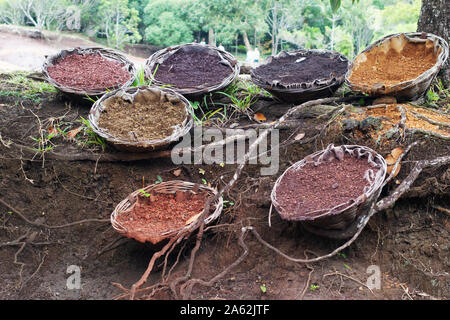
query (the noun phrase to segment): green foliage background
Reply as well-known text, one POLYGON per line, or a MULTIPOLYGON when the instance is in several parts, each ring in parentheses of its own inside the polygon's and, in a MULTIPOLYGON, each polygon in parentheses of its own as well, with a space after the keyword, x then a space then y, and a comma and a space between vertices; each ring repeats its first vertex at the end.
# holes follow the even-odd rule
MULTIPOLYGON (((216 44, 222 43, 226 49, 239 56, 245 53, 246 45, 253 47, 258 46, 264 55, 297 48, 320 48, 336 50, 351 58, 376 39, 391 33, 415 31, 420 12, 421 0, 221 0, 40 0, 41 5, 52 9, 42 10, 50 16, 40 28, 64 31, 68 29, 65 19, 70 19, 70 12, 79 11, 79 26, 76 31, 96 37, 111 46, 121 48, 124 44, 140 42, 164 47, 177 44, 211 39, 216 44)), ((20 7, 37 1, 29 0, 0 0, 0 23, 32 25, 35 17, 39 14, 38 10, 31 12, 29 18, 21 12, 20 7)))

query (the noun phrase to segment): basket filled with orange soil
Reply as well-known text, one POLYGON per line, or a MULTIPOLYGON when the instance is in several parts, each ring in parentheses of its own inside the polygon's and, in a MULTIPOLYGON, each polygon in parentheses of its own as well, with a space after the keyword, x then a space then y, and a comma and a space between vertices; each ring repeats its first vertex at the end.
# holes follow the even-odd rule
POLYGON ((350 113, 346 120, 343 120, 344 126, 347 121, 356 121, 350 131, 358 132, 362 136, 370 136, 373 141, 380 143, 384 141, 391 140, 396 136, 400 135, 404 137, 407 134, 419 134, 431 136, 445 140, 450 140, 450 115, 439 111, 427 108, 414 106, 407 104, 384 104, 366 107, 358 112, 354 112, 350 113), (377 125, 370 125, 375 123, 377 125))
POLYGON ((277 180, 273 188, 271 195, 272 204, 283 219, 293 221, 300 221, 308 231, 324 236, 339 237, 330 234, 338 234, 351 226, 362 213, 367 213, 379 196, 386 173, 387 166, 383 157, 371 149, 364 146, 352 145, 335 146, 331 144, 325 149, 314 153, 297 162, 287 169, 277 180))
POLYGON ((375 42, 360 53, 353 61, 345 77, 347 85, 354 91, 359 91, 374 96, 381 96, 386 95, 393 96, 400 100, 414 100, 420 97, 428 88, 448 57, 449 53, 448 45, 445 40, 432 34, 422 33, 403 33, 390 35, 375 42))
POLYGON ((43 65, 43 73, 47 81, 59 90, 71 96, 77 96, 83 98, 101 96, 107 92, 115 89, 129 86, 134 82, 136 71, 134 64, 130 61, 121 53, 112 49, 97 47, 81 48, 77 47, 69 50, 63 50, 58 53, 47 58, 43 65))
MULTIPOLYGON (((174 180, 151 185, 133 192, 125 199, 117 205, 111 216, 111 222, 114 229, 124 236, 135 239, 140 242, 150 242, 154 244, 171 237, 182 231, 193 227, 197 220, 204 211, 206 202, 208 198, 217 194, 217 191, 205 185, 197 184, 189 182, 174 180)), ((208 224, 218 218, 222 211, 223 207, 223 201, 221 196, 217 201, 211 204, 209 212, 206 214, 204 222, 208 224)))
POLYGON ((334 51, 310 49, 310 50, 283 51, 276 56, 270 57, 264 61, 261 65, 256 68, 251 70, 251 78, 254 83, 280 99, 287 102, 298 103, 314 99, 325 97, 332 95, 343 82, 346 73, 348 69, 349 62, 346 57, 334 51))
POLYGON ((151 79, 153 84, 157 86, 169 86, 174 90, 189 98, 197 98, 203 95, 225 88, 233 82, 239 74, 240 68, 238 63, 234 56, 227 52, 219 49, 213 46, 191 43, 169 47, 156 52, 147 60, 144 68, 145 72, 146 78, 151 79))
POLYGON ((92 128, 95 132, 119 150, 134 152, 146 152, 167 147, 180 139, 192 128, 193 122, 191 106, 183 96, 168 88, 162 88, 150 86, 142 86, 115 90, 106 94, 94 103, 90 111, 88 118, 92 128))

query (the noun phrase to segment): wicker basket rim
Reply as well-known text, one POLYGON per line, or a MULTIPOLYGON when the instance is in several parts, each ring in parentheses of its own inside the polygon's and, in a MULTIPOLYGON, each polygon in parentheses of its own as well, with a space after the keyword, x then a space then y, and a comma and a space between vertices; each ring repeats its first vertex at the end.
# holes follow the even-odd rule
POLYGON ((153 86, 141 86, 139 87, 132 87, 117 89, 104 95, 98 100, 93 105, 88 116, 88 119, 93 130, 103 138, 114 144, 121 144, 130 146, 149 147, 156 145, 167 144, 176 141, 190 131, 193 125, 193 122, 191 106, 188 100, 180 94, 173 90, 168 88, 164 88, 153 86), (150 89, 159 91, 176 96, 185 106, 186 116, 180 127, 176 127, 171 135, 163 139, 136 141, 119 139, 108 133, 98 126, 98 120, 103 110, 102 107, 103 106, 102 102, 120 92, 128 93, 131 91, 136 91, 132 93, 133 98, 138 92, 150 89))
POLYGON ((216 51, 232 65, 232 72, 218 84, 208 85, 203 85, 190 87, 188 86, 179 88, 175 86, 171 86, 172 89, 183 95, 191 95, 204 94, 222 89, 229 85, 236 79, 240 72, 240 68, 239 64, 233 55, 226 51, 221 50, 216 47, 209 45, 203 45, 195 43, 189 43, 168 47, 160 50, 152 54, 147 60, 144 66, 145 77, 151 80, 153 85, 159 86, 170 85, 162 82, 154 78, 151 71, 158 60, 165 59, 165 55, 171 54, 179 50, 180 48, 192 46, 203 47, 216 51))
POLYGON ((49 55, 44 62, 42 68, 42 72, 49 83, 61 91, 73 94, 88 96, 98 96, 107 93, 109 89, 128 87, 133 83, 137 72, 136 66, 126 56, 120 52, 109 48, 99 47, 76 47, 69 49, 64 49, 52 55, 49 55), (64 54, 70 55, 76 52, 79 53, 98 53, 103 57, 107 59, 122 63, 130 75, 130 79, 122 85, 118 87, 101 88, 88 90, 62 85, 52 78, 48 72, 48 67, 54 65, 53 62, 61 57, 64 54))
POLYGON ((310 91, 316 91, 342 83, 344 81, 346 72, 338 77, 314 79, 313 81, 289 84, 289 86, 281 85, 272 86, 267 81, 257 74, 257 70, 262 66, 270 63, 274 60, 278 59, 287 55, 295 56, 303 54, 312 53, 319 55, 326 55, 337 56, 342 62, 347 62, 347 69, 350 64, 350 62, 347 57, 336 51, 323 49, 297 49, 299 50, 286 51, 282 51, 275 56, 271 56, 264 61, 256 68, 250 71, 252 81, 259 86, 267 90, 273 90, 278 92, 293 93, 300 93, 310 91))
MULTIPOLYGON (((210 194, 216 196, 218 192, 214 189, 205 185, 179 180, 173 180, 169 181, 166 181, 156 184, 147 185, 146 187, 136 190, 130 194, 116 206, 110 217, 111 223, 114 229, 120 233, 128 233, 129 231, 117 221, 118 216, 123 212, 131 208, 134 204, 138 195, 141 191, 148 192, 153 191, 172 194, 179 190, 187 191, 192 189, 196 186, 210 194)), ((223 207, 223 198, 220 196, 214 204, 215 208, 214 212, 209 215, 205 218, 205 224, 209 224, 214 220, 218 218, 222 211, 223 207)), ((197 219, 184 226, 176 229, 175 229, 157 233, 157 232, 150 234, 153 236, 160 236, 169 237, 178 233, 181 231, 186 230, 193 227, 197 219)))
POLYGON ((281 216, 287 220, 304 221, 309 221, 328 216, 341 214, 342 212, 359 205, 368 199, 381 187, 386 175, 387 165, 384 158, 374 150, 365 146, 357 145, 345 145, 337 146, 336 148, 352 149, 362 149, 372 154, 380 163, 382 172, 376 176, 374 180, 369 187, 369 190, 361 195, 351 203, 344 207, 347 203, 340 204, 332 208, 326 208, 310 212, 308 213, 325 211, 321 214, 312 216, 305 215, 287 218, 286 212, 277 201, 277 188, 287 172, 301 168, 308 163, 306 158, 314 158, 322 154, 331 148, 335 148, 334 144, 330 144, 327 148, 314 152, 301 160, 296 162, 286 169, 280 177, 276 181, 271 193, 271 199, 272 203, 281 216))
POLYGON ((399 33, 388 35, 376 41, 367 47, 354 58, 345 76, 345 82, 352 90, 364 92, 373 90, 378 91, 376 88, 352 83, 349 79, 355 65, 354 62, 358 56, 373 49, 373 48, 390 39, 396 37, 404 36, 409 41, 422 41, 431 40, 442 47, 441 53, 437 56, 436 62, 433 66, 415 78, 392 85, 388 86, 385 85, 383 90, 395 91, 402 90, 415 85, 415 84, 420 82, 437 73, 449 56, 449 48, 447 42, 442 38, 436 35, 429 33, 425 33, 426 39, 418 38, 416 37, 421 37, 424 33, 420 32, 410 32, 408 33, 399 33))

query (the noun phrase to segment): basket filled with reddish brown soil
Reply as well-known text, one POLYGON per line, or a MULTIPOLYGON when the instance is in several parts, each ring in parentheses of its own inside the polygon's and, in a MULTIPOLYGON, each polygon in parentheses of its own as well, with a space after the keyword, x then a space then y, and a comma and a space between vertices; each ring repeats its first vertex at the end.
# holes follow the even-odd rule
POLYGON ((120 89, 106 94, 94 103, 90 111, 88 119, 94 131, 119 150, 134 152, 146 152, 167 147, 181 138, 192 128, 193 122, 191 106, 183 96, 168 88, 162 88, 150 86, 143 86, 120 89))
POLYGON ((282 218, 286 220, 301 221, 307 230, 317 234, 326 236, 344 231, 351 226, 362 213, 366 213, 378 198, 386 174, 387 166, 383 157, 371 149, 363 146, 351 145, 336 146, 330 145, 325 149, 314 153, 289 167, 277 180, 271 194, 272 203, 282 218))
POLYGON ((115 89, 129 86, 134 82, 136 71, 135 65, 119 52, 111 49, 96 47, 88 48, 76 48, 68 50, 63 50, 56 54, 48 57, 43 65, 43 72, 48 82, 61 91, 72 96, 80 96, 83 98, 101 96, 107 92, 115 89))
POLYGON ((236 79, 240 71, 239 65, 234 57, 229 53, 212 46, 191 43, 182 45, 169 47, 161 50, 150 56, 145 65, 145 74, 147 78, 152 80, 152 84, 159 86, 168 85, 174 90, 189 98, 195 98, 208 93, 226 88, 230 84, 236 79))
POLYGON ((270 57, 264 61, 261 65, 251 71, 251 79, 257 85, 268 91, 283 101, 297 103, 332 95, 343 82, 346 73, 348 69, 349 62, 346 57, 334 51, 311 49, 313 50, 299 50, 287 52, 283 51, 276 56, 270 57))
POLYGON ((402 33, 387 36, 375 42, 360 53, 353 61, 346 75, 346 82, 351 90, 365 93, 374 96, 381 96, 386 95, 393 96, 400 100, 414 100, 424 94, 448 57, 449 53, 448 45, 445 40, 432 34, 422 33, 402 33))
MULTIPOLYGON (((204 211, 206 202, 208 198, 217 194, 217 191, 207 186, 188 182, 174 180, 151 185, 133 192, 125 199, 119 203, 111 215, 111 222, 114 229, 126 237, 133 238, 141 242, 150 242, 155 244, 165 239, 173 236, 179 232, 193 227, 197 220, 204 211)), ((218 200, 210 205, 210 209, 205 218, 205 224, 208 224, 218 218, 222 211, 223 205, 222 196, 218 200)))

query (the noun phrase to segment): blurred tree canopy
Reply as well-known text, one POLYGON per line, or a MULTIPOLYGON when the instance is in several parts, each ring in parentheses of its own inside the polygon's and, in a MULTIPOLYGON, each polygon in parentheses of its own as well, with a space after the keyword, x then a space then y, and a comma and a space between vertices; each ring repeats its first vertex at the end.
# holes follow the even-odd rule
POLYGON ((96 37, 105 39, 108 45, 119 48, 128 43, 142 42, 159 46, 167 46, 202 40, 214 45, 223 44, 228 51, 235 53, 242 53, 258 46, 264 55, 275 54, 282 50, 290 50, 300 48, 320 48, 336 50, 351 58, 376 39, 391 33, 416 31, 421 7, 421 0, 236 0, 0 0, 0 23, 28 25, 41 29, 77 31, 96 37))

